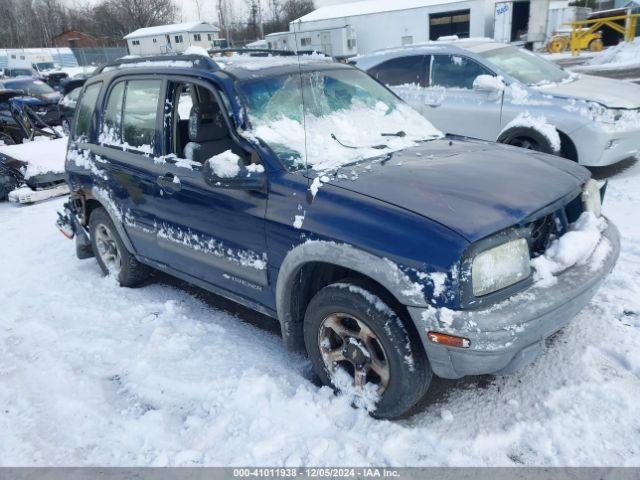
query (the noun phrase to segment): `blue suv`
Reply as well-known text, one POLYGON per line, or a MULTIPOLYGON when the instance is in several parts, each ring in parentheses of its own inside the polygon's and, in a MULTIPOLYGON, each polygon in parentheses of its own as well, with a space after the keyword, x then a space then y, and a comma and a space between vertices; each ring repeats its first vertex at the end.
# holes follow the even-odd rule
POLYGON ((504 145, 444 136, 388 89, 358 69, 314 57, 259 56, 255 53, 209 57, 190 55, 121 60, 88 79, 78 102, 68 147, 66 173, 71 195, 57 224, 65 235, 75 239, 78 258, 95 257, 103 271, 128 287, 140 284, 152 269, 161 270, 279 320, 286 347, 306 352, 322 382, 359 398, 380 418, 398 418, 411 413, 427 391, 433 374, 448 378, 490 373, 506 374, 534 360, 546 338, 563 327, 590 300, 615 263, 619 250, 618 230, 600 214, 601 188, 581 165, 552 156, 504 145), (579 259, 558 255, 575 238, 588 238, 591 245, 579 259))

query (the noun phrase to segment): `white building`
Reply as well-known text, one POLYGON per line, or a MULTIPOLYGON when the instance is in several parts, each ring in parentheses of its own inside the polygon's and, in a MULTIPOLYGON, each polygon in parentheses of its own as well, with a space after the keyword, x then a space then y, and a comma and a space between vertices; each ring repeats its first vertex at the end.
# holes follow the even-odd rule
POLYGON ((129 34, 124 37, 128 44, 129 53, 133 55, 153 55, 169 53, 180 53, 184 51, 190 46, 199 46, 207 49, 216 46, 220 31, 217 27, 205 22, 198 21, 185 23, 142 28, 129 34))
MULTIPOLYGON (((366 0, 357 2, 322 7, 290 23, 290 33, 295 32, 295 39, 299 49, 305 50, 307 42, 317 50, 336 57, 366 54, 380 49, 427 42, 444 36, 457 35, 461 38, 472 37, 491 37, 493 33, 493 21, 495 0, 366 0), (331 51, 326 50, 330 45, 331 51)), ((287 43, 291 46, 291 40, 287 38, 287 43)))

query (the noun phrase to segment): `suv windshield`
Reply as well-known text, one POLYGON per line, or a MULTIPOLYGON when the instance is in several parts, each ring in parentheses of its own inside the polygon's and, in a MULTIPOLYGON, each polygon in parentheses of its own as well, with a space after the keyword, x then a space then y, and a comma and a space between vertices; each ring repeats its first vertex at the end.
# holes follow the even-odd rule
POLYGON ((30 95, 43 95, 50 94, 55 92, 50 86, 43 82, 38 80, 14 80, 16 81, 5 82, 5 87, 7 88, 24 91, 26 93, 30 95))
POLYGON ((419 141, 436 138, 442 135, 423 117, 400 100, 387 89, 363 72, 355 69, 332 69, 301 73, 293 73, 241 82, 239 88, 245 102, 253 134, 265 141, 289 168, 296 169, 307 166, 319 170, 334 168, 363 159, 381 155, 413 146, 419 141))
POLYGON ((565 81, 570 78, 569 74, 561 68, 529 51, 516 47, 509 46, 501 48, 482 52, 479 54, 514 78, 527 85, 535 85, 547 83, 555 83, 565 81))

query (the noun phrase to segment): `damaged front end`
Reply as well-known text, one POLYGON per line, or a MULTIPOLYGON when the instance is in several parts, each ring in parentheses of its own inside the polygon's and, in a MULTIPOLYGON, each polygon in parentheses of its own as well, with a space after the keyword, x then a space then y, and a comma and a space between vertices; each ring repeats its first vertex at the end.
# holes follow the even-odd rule
POLYGON ((65 180, 64 173, 58 173, 50 172, 31 176, 26 178, 24 174, 28 166, 26 162, 13 158, 7 154, 0 153, 0 200, 8 200, 15 203, 26 204, 32 203, 67 194, 69 190, 65 180))

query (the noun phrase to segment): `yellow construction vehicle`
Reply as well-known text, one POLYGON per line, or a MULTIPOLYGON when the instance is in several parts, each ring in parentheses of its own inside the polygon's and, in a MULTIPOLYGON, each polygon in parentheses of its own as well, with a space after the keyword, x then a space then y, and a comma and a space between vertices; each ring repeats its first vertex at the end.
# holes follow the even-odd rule
POLYGON ((590 49, 593 42, 598 42, 593 46, 602 50, 602 41, 600 32, 603 27, 608 27, 622 34, 626 42, 632 42, 636 34, 640 14, 631 14, 629 10, 629 14, 586 20, 574 21, 569 24, 572 28, 571 34, 569 40, 569 46, 573 55, 578 55, 587 45, 590 49), (594 37, 594 33, 600 35, 599 39, 594 37), (619 24, 623 21, 624 25, 619 24))
POLYGON ((603 48, 602 34, 600 31, 588 32, 586 28, 576 30, 569 30, 565 32, 559 31, 551 38, 547 44, 547 50, 551 53, 558 53, 563 52, 570 48, 573 50, 574 46, 582 50, 588 49, 594 52, 600 52, 603 48))

